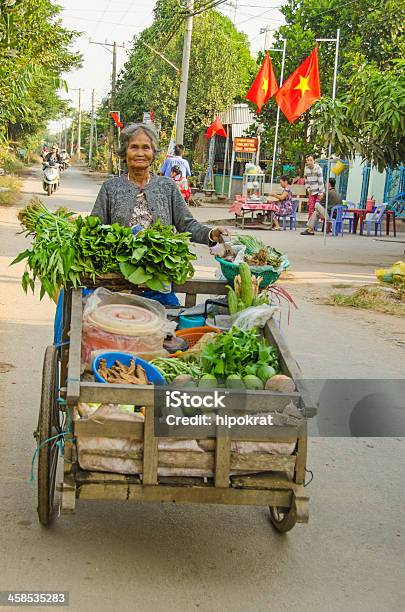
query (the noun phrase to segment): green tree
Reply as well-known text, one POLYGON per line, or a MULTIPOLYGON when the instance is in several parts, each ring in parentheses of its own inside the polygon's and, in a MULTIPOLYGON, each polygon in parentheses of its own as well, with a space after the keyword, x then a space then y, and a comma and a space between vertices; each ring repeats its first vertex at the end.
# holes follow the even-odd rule
MULTIPOLYGON (((341 28, 341 39, 337 88, 337 100, 333 103, 331 98, 335 45, 321 43, 319 51, 321 86, 324 97, 317 103, 292 126, 281 115, 280 130, 280 159, 300 163, 307 152, 314 149, 319 153, 328 143, 332 132, 334 140, 334 152, 351 157, 357 152, 380 168, 388 164, 394 165, 404 160, 403 125, 405 91, 404 86, 403 66, 398 59, 404 56, 405 44, 402 25, 405 17, 405 5, 392 0, 360 0, 338 3, 328 0, 289 0, 281 9, 287 24, 279 28, 276 34, 276 44, 280 46, 282 38, 287 38, 287 56, 285 76, 289 75, 313 49, 316 38, 333 38, 337 28, 341 28)), ((274 101, 269 101, 259 118, 265 128, 264 143, 268 145, 269 155, 274 136, 276 109, 274 101)), ((281 54, 271 54, 277 77, 280 73, 281 54)))
POLYGON ((71 51, 70 46, 78 34, 63 27, 59 15, 61 8, 49 0, 0 0, 0 137, 16 140, 42 130, 48 121, 61 115, 66 109, 66 105, 58 98, 57 91, 63 85, 60 74, 80 66, 80 55, 71 51))
MULTIPOLYGON (((212 9, 194 17, 194 22, 190 66, 190 72, 186 120, 186 143, 191 145, 201 129, 212 121, 214 114, 228 108, 238 96, 243 96, 247 90, 254 66, 246 36, 236 30, 232 23, 228 18, 212 9)), ((177 66, 181 67, 184 27, 184 20, 180 12, 179 3, 175 0, 157 0, 155 11, 155 18, 152 26, 144 30, 134 42, 133 49, 119 79, 117 101, 125 121, 141 120, 144 111, 154 110, 157 121, 161 124, 163 136, 169 137, 175 117, 179 84, 179 73, 141 44, 145 42, 162 52, 177 66)))

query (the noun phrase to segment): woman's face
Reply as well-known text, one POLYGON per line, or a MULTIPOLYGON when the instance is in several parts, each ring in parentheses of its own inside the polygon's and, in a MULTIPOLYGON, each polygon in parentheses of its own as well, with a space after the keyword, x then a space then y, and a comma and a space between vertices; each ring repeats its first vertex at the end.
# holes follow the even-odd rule
POLYGON ((151 142, 148 136, 143 131, 139 131, 134 135, 132 136, 129 142, 126 155, 126 162, 129 170, 145 170, 153 163, 153 151, 151 142))
POLYGON ((286 187, 288 184, 288 182, 282 179, 280 180, 280 184, 282 188, 286 188, 286 187))

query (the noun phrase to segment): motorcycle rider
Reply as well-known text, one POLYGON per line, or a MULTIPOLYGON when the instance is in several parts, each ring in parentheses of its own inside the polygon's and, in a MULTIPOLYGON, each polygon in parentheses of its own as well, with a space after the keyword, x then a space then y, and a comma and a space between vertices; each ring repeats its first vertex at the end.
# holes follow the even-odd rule
POLYGON ((50 152, 45 156, 44 161, 50 163, 48 162, 52 162, 60 164, 62 163, 62 160, 59 154, 58 149, 58 145, 54 143, 50 152))

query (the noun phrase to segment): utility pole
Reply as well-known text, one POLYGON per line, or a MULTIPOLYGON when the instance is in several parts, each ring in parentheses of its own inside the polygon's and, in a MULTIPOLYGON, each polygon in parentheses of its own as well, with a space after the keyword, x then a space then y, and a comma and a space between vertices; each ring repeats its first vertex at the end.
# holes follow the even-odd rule
POLYGON ((92 100, 91 117, 90 134, 89 151, 89 155, 88 164, 91 168, 93 149, 94 134, 95 112, 95 89, 93 89, 92 92, 92 100))
POLYGON ((72 116, 71 131, 71 138, 70 153, 70 157, 74 156, 73 155, 74 149, 74 119, 72 116))
POLYGON ((191 46, 193 23, 193 18, 194 0, 187 0, 187 10, 188 14, 185 23, 185 30, 183 46, 183 52, 181 72, 181 77, 179 95, 176 137, 177 144, 183 144, 184 138, 184 132, 186 108, 187 98, 188 82, 191 46))
MULTIPOLYGON (((116 84, 117 76, 117 51, 118 47, 125 48, 125 45, 121 45, 116 42, 110 43, 106 41, 103 43, 93 41, 89 39, 89 44, 96 44, 104 47, 113 55, 112 62, 111 92, 109 102, 109 108, 110 112, 115 109, 116 84)), ((115 147, 114 146, 114 126, 110 117, 109 140, 109 148, 110 152, 109 161, 109 174, 113 173, 113 156, 115 147)))
POLYGON ((271 45, 271 41, 272 33, 271 35, 272 30, 271 26, 269 24, 264 28, 260 29, 260 34, 265 34, 264 48, 264 52, 270 49, 271 45))
MULTIPOLYGON (((78 116, 77 139, 77 157, 78 161, 80 161, 81 155, 81 96, 82 88, 72 88, 71 91, 78 91, 78 116)), ((73 154, 73 146, 72 144, 71 154, 73 154)), ((73 141, 73 136, 72 138, 72 143, 73 141)))
POLYGON ((64 148, 67 152, 68 147, 68 143, 67 128, 67 119, 65 115, 64 122, 64 148))

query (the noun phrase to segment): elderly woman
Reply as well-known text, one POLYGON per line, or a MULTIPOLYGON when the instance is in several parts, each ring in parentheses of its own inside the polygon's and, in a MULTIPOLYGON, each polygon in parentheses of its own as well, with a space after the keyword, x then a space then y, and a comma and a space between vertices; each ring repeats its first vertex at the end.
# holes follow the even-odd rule
POLYGON ((226 234, 227 230, 219 227, 211 228, 195 220, 181 195, 177 186, 171 178, 155 175, 150 171, 158 149, 158 145, 156 133, 148 124, 130 124, 121 133, 121 140, 120 147, 118 152, 122 160, 126 162, 128 173, 106 181, 102 186, 91 214, 100 217, 103 222, 107 224, 118 223, 125 226, 137 226, 148 227, 159 219, 163 224, 174 225, 179 232, 190 232, 192 241, 208 245, 212 242, 218 242, 221 234, 226 234))

